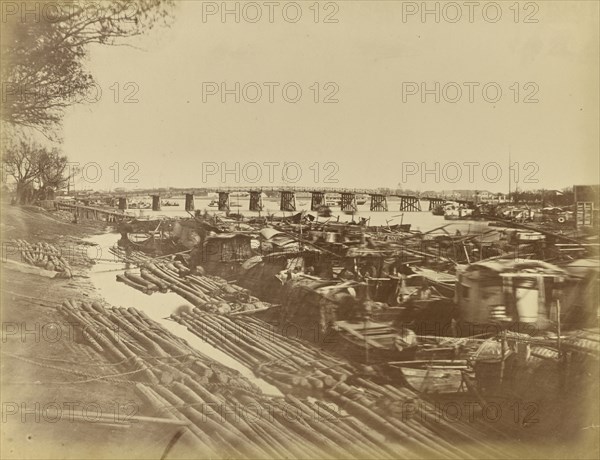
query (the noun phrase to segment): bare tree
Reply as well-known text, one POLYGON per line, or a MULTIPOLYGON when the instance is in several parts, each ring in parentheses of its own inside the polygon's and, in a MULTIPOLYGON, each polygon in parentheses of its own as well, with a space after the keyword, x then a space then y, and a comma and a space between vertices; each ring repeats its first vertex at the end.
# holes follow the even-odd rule
POLYGON ((32 200, 33 197, 34 183, 39 177, 40 158, 42 151, 40 147, 24 140, 19 141, 7 147, 2 159, 5 174, 14 177, 16 188, 16 201, 21 204, 25 204, 32 200))
POLYGON ((39 163, 39 174, 38 178, 39 180, 40 192, 45 195, 48 191, 56 191, 65 188, 76 173, 76 171, 69 168, 69 164, 67 156, 61 155, 58 149, 55 148, 50 151, 43 150, 40 154, 38 159, 39 163))
POLYGON ((8 147, 2 159, 4 173, 13 178, 15 183, 16 201, 21 204, 27 204, 37 199, 44 199, 49 191, 59 190, 67 186, 68 181, 72 178, 76 171, 69 168, 68 158, 56 148, 50 150, 36 143, 21 139, 8 147))
POLYGON ((32 3, 36 10, 25 17, 20 9, 25 7, 25 2, 10 3, 16 10, 3 8, 3 25, 1 35, 1 44, 3 109, 1 113, 2 120, 15 125, 34 128, 53 140, 59 139, 58 134, 65 108, 83 100, 94 84, 93 78, 83 64, 91 43, 114 45, 123 44, 124 40, 141 34, 160 22, 168 24, 173 0, 150 0, 108 1, 89 2, 60 2, 44 1, 32 3))

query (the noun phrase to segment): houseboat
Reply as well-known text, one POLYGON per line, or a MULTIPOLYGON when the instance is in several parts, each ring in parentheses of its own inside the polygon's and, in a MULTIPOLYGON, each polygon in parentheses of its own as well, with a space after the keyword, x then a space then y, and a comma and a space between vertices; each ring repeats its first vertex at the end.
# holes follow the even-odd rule
MULTIPOLYGON (((562 296, 562 289, 567 273, 557 266, 538 260, 514 259, 516 260, 490 260, 457 267, 457 282, 455 292, 455 302, 458 307, 458 315, 461 322, 472 324, 508 323, 519 324, 535 324, 537 328, 546 328, 551 320, 556 322, 562 296)), ((563 310, 569 307, 563 304, 563 310)))

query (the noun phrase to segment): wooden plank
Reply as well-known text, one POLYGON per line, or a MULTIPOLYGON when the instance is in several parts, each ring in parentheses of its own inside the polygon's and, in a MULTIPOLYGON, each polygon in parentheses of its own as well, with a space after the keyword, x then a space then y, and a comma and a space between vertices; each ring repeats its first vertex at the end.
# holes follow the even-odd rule
POLYGON ((357 338, 375 348, 384 348, 382 345, 375 341, 366 337, 362 334, 357 333, 354 329, 346 329, 342 327, 342 331, 348 332, 352 336, 357 338))
MULTIPOLYGON (((336 324, 337 325, 349 328, 358 329, 364 330, 364 323, 353 323, 346 321, 337 321, 336 324)), ((369 330, 385 328, 391 328, 392 322, 369 322, 369 330)))
POLYGON ((459 360, 422 360, 400 361, 394 361, 386 363, 392 365, 404 365, 408 364, 419 365, 423 364, 430 365, 432 364, 437 365, 444 365, 446 364, 463 366, 467 364, 467 360, 461 359, 459 360))
POLYGON ((385 339, 389 339, 398 337, 398 334, 396 333, 392 333, 388 334, 380 334, 374 335, 368 334, 366 335, 370 338, 377 339, 381 339, 381 340, 385 339))

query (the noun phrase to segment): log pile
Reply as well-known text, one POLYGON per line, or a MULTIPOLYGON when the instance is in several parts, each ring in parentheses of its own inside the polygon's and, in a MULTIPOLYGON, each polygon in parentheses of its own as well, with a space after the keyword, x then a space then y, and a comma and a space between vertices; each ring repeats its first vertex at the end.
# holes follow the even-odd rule
POLYGON ((109 248, 109 252, 114 255, 118 259, 122 260, 125 262, 132 263, 135 265, 139 266, 151 260, 151 258, 141 251, 135 250, 129 251, 125 251, 123 248, 116 246, 109 248))
POLYGON ((22 261, 34 266, 42 268, 49 271, 54 271, 59 273, 59 277, 64 278, 72 278, 72 270, 68 261, 61 256, 61 251, 51 244, 44 242, 40 242, 32 244, 22 239, 16 239, 12 242, 20 253, 22 261))
POLYGON ((97 303, 77 302, 68 300, 58 309, 74 325, 75 337, 105 357, 119 372, 98 379, 126 381, 135 385, 137 393, 152 411, 152 416, 167 418, 186 423, 188 427, 183 440, 195 457, 231 458, 394 458, 400 453, 416 453, 407 446, 391 446, 383 443, 384 437, 374 432, 353 416, 339 417, 335 409, 322 400, 310 400, 289 394, 282 396, 265 395, 253 384, 236 371, 223 366, 189 346, 187 342, 173 335, 140 311, 130 308, 106 308, 97 303))
POLYGON ((272 306, 251 295, 248 290, 229 282, 219 277, 194 274, 180 261, 153 259, 147 259, 143 261, 137 259, 140 263, 139 270, 129 270, 116 276, 117 280, 145 293, 162 292, 172 291, 178 294, 193 305, 208 312, 226 315, 232 313, 265 310, 272 306))
POLYGON ((333 403, 346 413, 351 420, 355 441, 370 448, 383 448, 390 443, 395 443, 392 454, 398 457, 411 457, 416 456, 455 458, 485 458, 505 455, 481 440, 490 434, 490 430, 481 423, 472 424, 435 417, 436 407, 420 398, 415 392, 374 375, 372 369, 365 367, 358 368, 322 352, 316 348, 274 332, 268 324, 249 316, 229 317, 208 314, 196 308, 189 314, 185 312, 171 317, 210 344, 253 369, 255 374, 280 389, 288 397, 317 397, 328 403, 333 403), (420 411, 414 411, 414 407, 420 407, 420 411), (423 411, 430 416, 422 417, 423 411))

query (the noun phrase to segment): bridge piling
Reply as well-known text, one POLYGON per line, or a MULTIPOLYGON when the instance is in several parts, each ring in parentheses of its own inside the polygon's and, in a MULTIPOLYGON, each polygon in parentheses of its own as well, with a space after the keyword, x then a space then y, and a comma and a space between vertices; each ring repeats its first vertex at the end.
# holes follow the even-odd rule
POLYGON ((325 194, 324 192, 316 191, 312 191, 311 194, 311 211, 318 211, 318 210, 321 206, 325 205, 325 194))
POLYGON ((388 211, 387 199, 385 195, 377 194, 375 194, 371 195, 370 211, 388 211))
POLYGON ((342 211, 351 212, 357 212, 356 195, 352 193, 342 193, 341 196, 341 209, 342 211))
POLYGON ((155 211, 160 211, 161 209, 160 195, 152 195, 152 210, 155 211))
POLYGON ((429 198, 429 205, 428 210, 430 211, 434 210, 436 206, 443 203, 444 201, 443 199, 429 198))
POLYGON ((412 196, 400 196, 400 206, 399 211, 405 211, 410 212, 412 211, 417 212, 421 211, 421 207, 419 198, 412 196))
POLYGON ((295 193, 291 191, 281 191, 280 206, 280 211, 296 212, 296 206, 295 193))
POLYGON ((251 191, 250 194, 249 210, 252 211, 258 211, 256 212, 262 211, 263 207, 262 200, 262 192, 260 191, 251 191))
POLYGON ((195 207, 194 200, 194 195, 191 193, 186 193, 185 196, 185 211, 194 211, 195 207))
POLYGON ((230 206, 229 193, 227 192, 219 192, 218 205, 218 210, 220 211, 224 211, 228 212, 230 210, 230 206))

